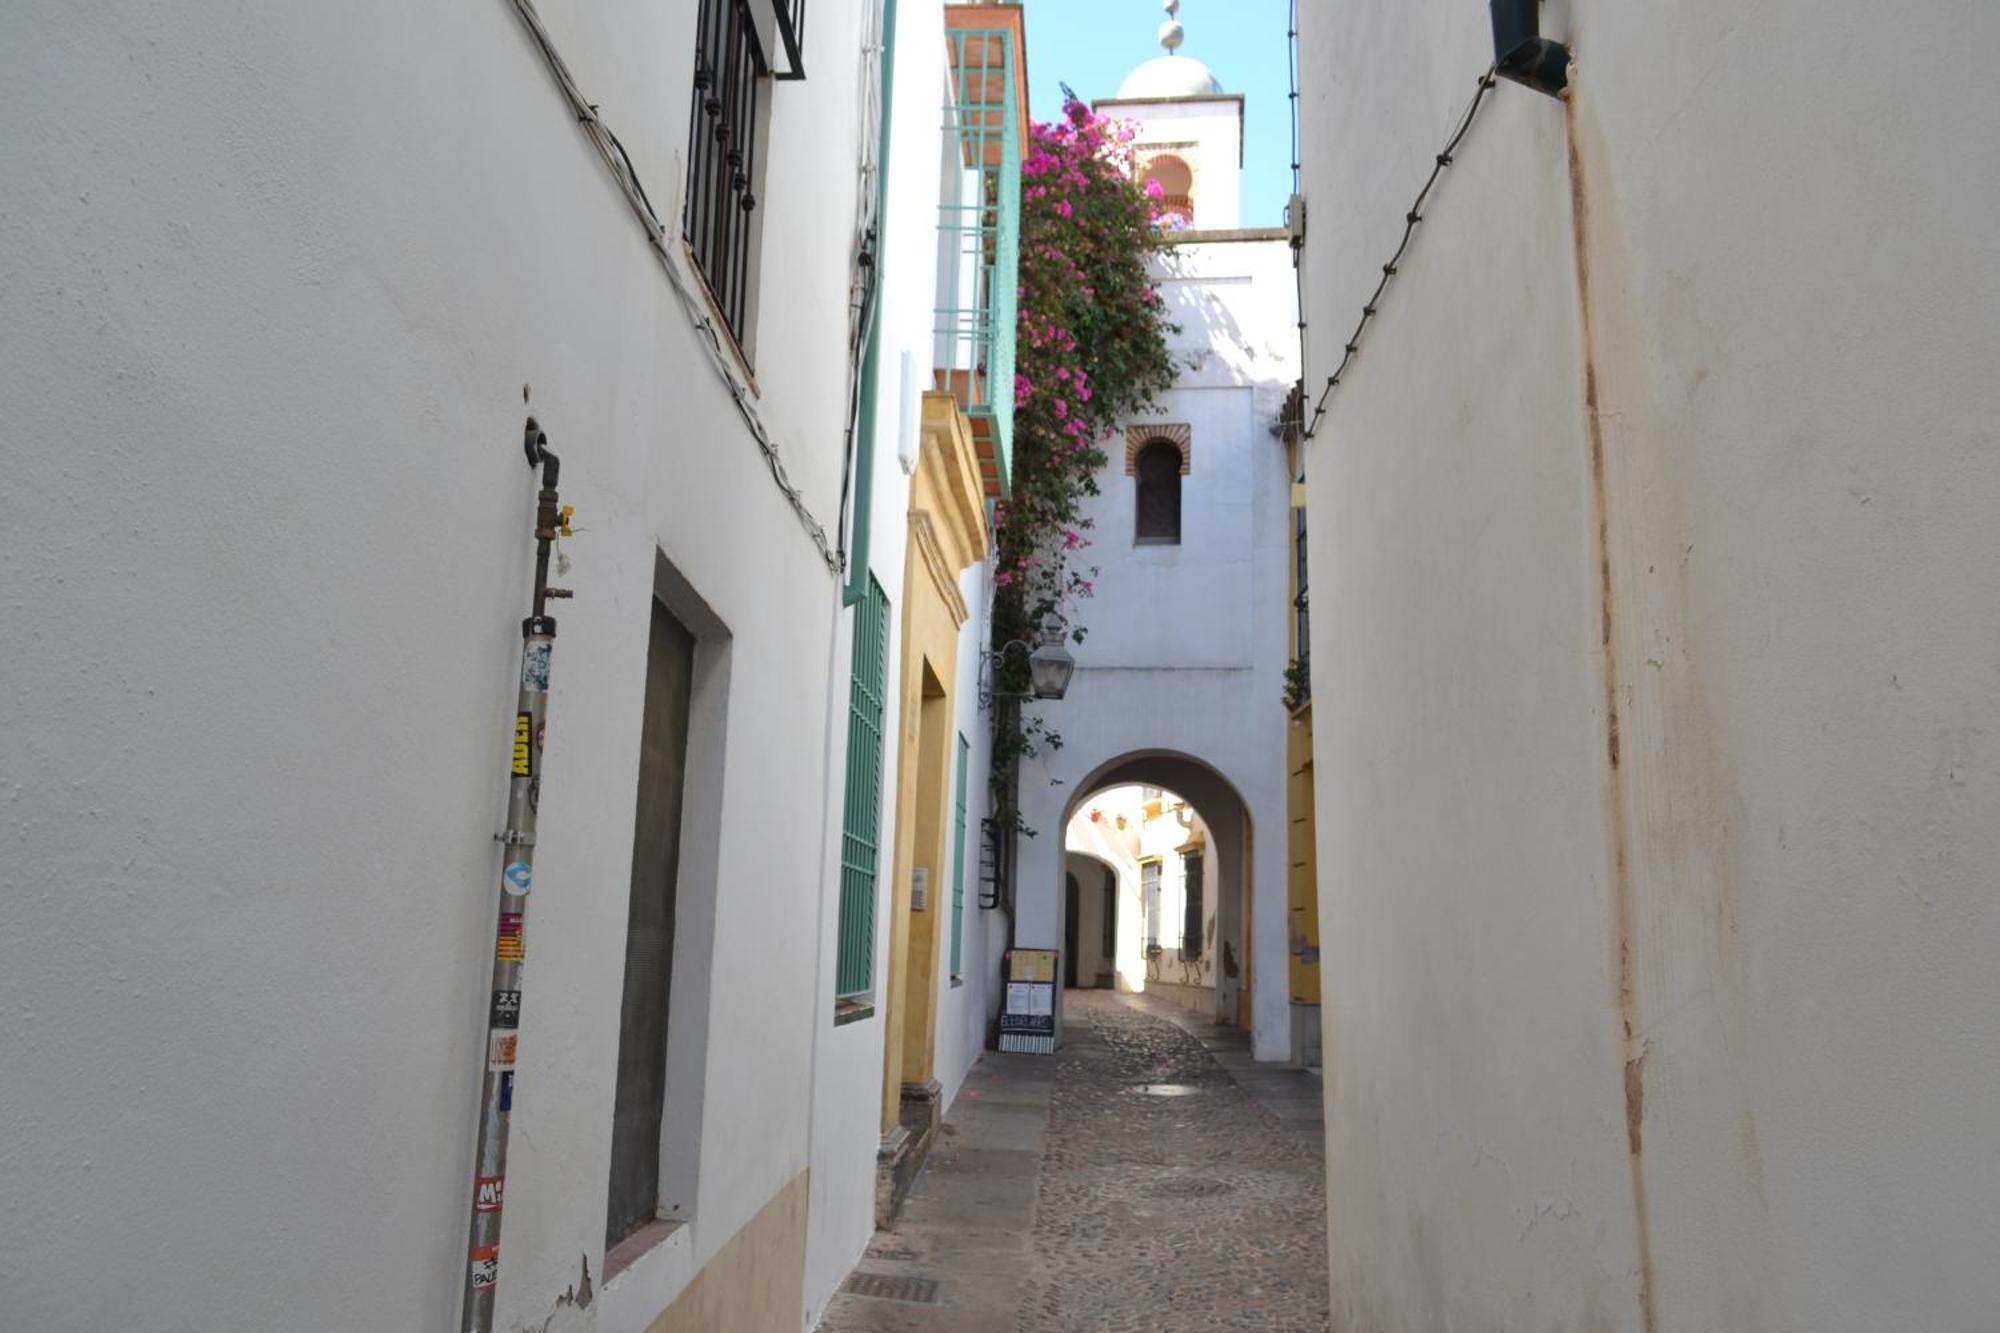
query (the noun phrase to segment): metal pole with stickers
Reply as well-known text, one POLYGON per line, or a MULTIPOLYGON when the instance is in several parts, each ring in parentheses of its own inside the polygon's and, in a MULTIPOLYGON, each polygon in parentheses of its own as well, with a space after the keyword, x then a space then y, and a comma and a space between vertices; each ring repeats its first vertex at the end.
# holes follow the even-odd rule
POLYGON ((557 488, 559 462, 533 418, 528 419, 524 443, 530 464, 542 469, 534 533, 537 543, 533 614, 522 623, 523 643, 516 707, 511 721, 507 823, 496 837, 503 844, 480 1118, 461 1323, 463 1333, 491 1333, 499 1271, 499 1250, 525 953, 525 921, 532 882, 551 656, 557 623, 544 613, 548 597, 568 597, 568 591, 548 587, 549 554, 557 535, 570 535, 570 508, 560 506, 557 488))

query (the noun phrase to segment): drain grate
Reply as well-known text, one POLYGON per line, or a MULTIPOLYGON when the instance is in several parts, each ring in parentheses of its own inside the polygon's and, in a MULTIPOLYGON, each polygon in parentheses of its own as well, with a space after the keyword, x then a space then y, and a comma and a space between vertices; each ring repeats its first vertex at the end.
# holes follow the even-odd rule
POLYGON ((851 1273, 842 1289, 852 1295, 917 1304, 936 1305, 940 1303, 940 1282, 934 1279, 873 1273, 851 1273))
POLYGON ((1167 1177, 1153 1183, 1149 1190, 1150 1194, 1172 1197, 1212 1197, 1230 1192, 1233 1187, 1224 1181, 1206 1178, 1190 1177, 1167 1177))

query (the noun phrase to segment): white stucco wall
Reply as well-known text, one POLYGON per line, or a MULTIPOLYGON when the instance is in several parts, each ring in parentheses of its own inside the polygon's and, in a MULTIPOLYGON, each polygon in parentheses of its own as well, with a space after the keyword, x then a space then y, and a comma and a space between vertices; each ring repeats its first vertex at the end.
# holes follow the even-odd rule
MULTIPOLYGON (((1288 486, 1284 448, 1271 432, 1297 363, 1289 253, 1281 239, 1184 244, 1168 252, 1158 267, 1169 316, 1182 326, 1174 349, 1190 365, 1160 401, 1157 420, 1191 427, 1191 470, 1182 487, 1182 539, 1179 545, 1134 545, 1135 480, 1124 473, 1124 440, 1111 442, 1112 461, 1086 511, 1096 522, 1083 557, 1098 568, 1094 594, 1076 608, 1089 637, 1074 650, 1078 666, 1066 699, 1041 706, 1064 746, 1024 766, 1021 793, 1024 818, 1044 836, 1022 840, 1019 865, 1020 941, 1026 947, 1059 947, 1062 930, 1062 829, 1072 802, 1090 795, 1090 778, 1123 756, 1171 751, 1203 764, 1249 812, 1253 885, 1253 1029, 1259 1058, 1281 1059, 1289 1052, 1286 953, 1284 712, 1277 700, 1286 658, 1288 486)), ((1225 937, 1233 926, 1225 871, 1215 878, 1225 937)), ((1214 820, 1202 793, 1176 786, 1214 820)))
MULTIPOLYGON (((1990 1327, 2000 1290, 1991 1241, 2000 1226, 2000 1003, 1992 867, 2000 857, 2000 706, 1996 701, 2000 274, 1987 223, 2000 171, 1985 64, 2000 44, 2000 11, 1978 4, 1878 7, 1844 0, 1637 5, 1546 4, 1543 27, 1578 52, 1570 105, 1503 83, 1459 150, 1308 455, 1334 1328, 1973 1330, 1990 1327)), ((1492 53, 1484 7, 1424 3, 1301 7, 1310 389, 1318 393, 1401 231, 1403 214, 1492 53)))
MULTIPOLYGON (((961 970, 956 985, 949 973, 949 916, 938 971, 938 1016, 934 1055, 934 1075, 942 1086, 946 1109, 955 1099, 966 1074, 984 1053, 988 1029, 998 1012, 1002 955, 1007 947, 1008 920, 1004 910, 980 908, 982 820, 990 810, 991 720, 977 703, 981 651, 990 640, 990 567, 982 563, 963 572, 959 589, 972 613, 960 636, 956 687, 957 729, 969 742, 966 784, 966 822, 963 853, 964 901, 961 970)), ((944 879, 938 886, 940 907, 950 909, 950 882, 944 879)))
MULTIPOLYGON (((843 637, 833 678, 834 745, 829 754, 821 958, 827 1001, 817 1012, 815 1094, 811 1102, 813 1179, 806 1280, 806 1325, 811 1328, 874 1234, 878 1151, 881 1141, 883 1061, 898 780, 897 729, 910 480, 903 463, 914 463, 916 420, 902 405, 927 385, 934 354, 941 165, 952 160, 942 132, 948 85, 942 4, 904 1, 899 5, 888 211, 880 264, 882 348, 879 375, 869 566, 889 594, 890 642, 876 923, 874 1015, 836 1028, 830 1003, 838 939, 838 886, 844 805, 853 615, 843 615, 843 637), (918 384, 903 384, 905 351, 918 384)), ((975 613, 962 636, 958 724, 975 743, 973 780, 982 794, 984 752, 963 716, 971 709, 963 653, 984 620, 983 565, 964 572, 960 590, 975 613)), ((940 1080, 944 1079, 946 1045, 961 1038, 968 1021, 954 1010, 955 1026, 941 1009, 938 1031, 940 1080)), ((969 1053, 952 1044, 952 1090, 980 1049, 975 1041, 969 1053)), ((961 987, 950 995, 975 1003, 990 993, 984 977, 969 997, 961 987)), ((973 879, 968 879, 969 916, 977 902, 973 879)), ((945 880, 937 897, 948 909, 949 881, 945 880)), ((968 813, 975 826, 984 805, 974 802, 968 813)))
MULTIPOLYGON (((831 1051, 825 746, 843 743, 847 637, 832 578, 779 493, 639 229, 507 4, 163 9, 120 2, 16 7, 0 50, 1 167, 12 186, 0 213, 0 393, 15 514, 0 530, 14 638, 0 717, 11 900, 0 952, 0 1309, 35 1330, 442 1328, 453 1323, 462 1277, 513 683, 531 568, 534 481, 520 455, 524 383, 562 461, 562 497, 578 509, 555 656, 501 1267, 501 1327, 638 1329, 820 1149, 799 1109, 819 1091, 870 1119, 879 1107, 879 1030, 831 1051), (664 553, 726 631, 703 646, 687 843, 708 847, 709 875, 683 874, 674 1013, 705 1018, 671 1053, 669 1136, 688 1134, 680 1237, 607 1286, 603 1279, 604 1206, 643 673, 656 550, 664 553), (558 1309, 588 1263, 595 1299, 558 1309)), ((814 0, 805 80, 772 91, 755 403, 808 507, 832 531, 840 507, 847 287, 858 129, 858 0, 814 0)), ((694 2, 543 7, 554 39, 674 226, 685 153, 694 2)), ((900 501, 880 485, 875 560, 892 587, 901 561, 900 501)))

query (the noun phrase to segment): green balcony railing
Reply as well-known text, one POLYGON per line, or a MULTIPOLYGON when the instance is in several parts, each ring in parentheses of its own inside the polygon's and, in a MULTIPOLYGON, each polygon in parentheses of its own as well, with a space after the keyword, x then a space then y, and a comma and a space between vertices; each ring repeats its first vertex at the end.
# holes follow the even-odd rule
POLYGON ((1003 497, 1009 489, 1012 451, 1020 219, 1021 109, 1018 103, 1015 34, 1009 29, 952 28, 946 34, 952 79, 945 115, 947 142, 955 147, 940 203, 940 266, 935 355, 941 386, 950 390, 973 423, 988 492, 1003 497))

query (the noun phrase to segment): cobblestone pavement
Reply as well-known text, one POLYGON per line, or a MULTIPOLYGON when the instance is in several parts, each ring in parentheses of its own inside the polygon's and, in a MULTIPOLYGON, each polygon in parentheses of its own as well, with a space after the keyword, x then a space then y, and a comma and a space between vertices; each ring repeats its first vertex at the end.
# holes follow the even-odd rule
POLYGON ((1065 997, 1064 1046, 1054 1059, 988 1054, 969 1078, 895 1229, 880 1234, 819 1327, 826 1333, 1319 1333, 1327 1327, 1323 1146, 1317 1077, 1250 1060, 1242 1035, 1137 996, 1074 990, 1065 997))

